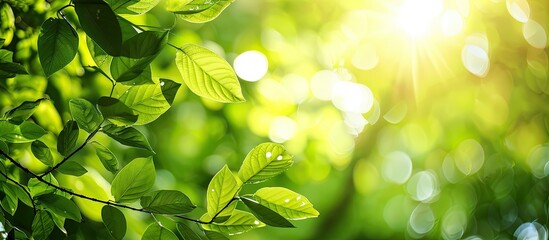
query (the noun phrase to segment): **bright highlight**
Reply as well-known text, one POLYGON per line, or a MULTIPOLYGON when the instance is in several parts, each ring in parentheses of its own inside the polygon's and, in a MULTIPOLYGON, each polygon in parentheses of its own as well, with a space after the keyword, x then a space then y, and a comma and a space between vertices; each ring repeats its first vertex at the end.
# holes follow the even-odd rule
POLYGON ((441 13, 443 9, 443 2, 440 0, 406 0, 403 4, 399 10, 398 15, 398 22, 401 28, 408 34, 413 37, 420 37, 426 34, 433 24, 435 20, 441 13))
POLYGON ((264 77, 268 70, 268 61, 266 57, 263 53, 256 51, 247 51, 237 56, 233 63, 234 68, 237 75, 242 79, 247 81, 254 82, 259 80, 264 77))

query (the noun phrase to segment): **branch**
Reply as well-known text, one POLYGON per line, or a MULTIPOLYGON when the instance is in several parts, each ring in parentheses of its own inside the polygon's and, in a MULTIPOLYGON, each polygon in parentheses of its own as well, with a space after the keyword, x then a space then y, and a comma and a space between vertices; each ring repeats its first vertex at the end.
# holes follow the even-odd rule
POLYGON ((209 222, 205 223, 206 224, 211 224, 213 223, 215 218, 229 206, 233 201, 238 200, 241 198, 237 196, 234 197, 219 211, 215 214, 209 222))

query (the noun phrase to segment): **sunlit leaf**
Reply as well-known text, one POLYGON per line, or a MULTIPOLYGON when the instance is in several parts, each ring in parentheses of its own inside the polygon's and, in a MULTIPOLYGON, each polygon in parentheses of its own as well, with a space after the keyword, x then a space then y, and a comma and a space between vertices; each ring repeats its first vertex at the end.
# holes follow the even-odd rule
POLYGON ((110 121, 114 124, 119 125, 131 125, 137 121, 138 117, 131 109, 119 100, 115 98, 109 97, 100 97, 97 102, 99 110, 100 110, 104 117, 110 121))
POLYGON ((10 214, 10 215, 14 215, 18 207, 18 205, 17 186, 6 183, 5 183, 1 185, 2 191, 5 195, 1 201, 0 204, 4 210, 10 214))
POLYGON ((154 184, 156 174, 152 158, 136 158, 120 170, 112 182, 111 188, 111 192, 117 202, 131 202, 138 199, 151 189, 154 184))
POLYGON ((177 226, 177 230, 184 240, 201 240, 201 239, 191 228, 186 225, 182 223, 178 223, 177 226))
POLYGON ((162 226, 157 223, 152 223, 154 224, 149 225, 145 231, 141 239, 144 240, 178 240, 177 236, 172 232, 168 229, 162 226))
MULTIPOLYGON (((141 125, 149 123, 157 119, 161 115, 167 111, 170 107, 169 103, 164 96, 162 89, 162 82, 157 84, 149 84, 139 85, 131 87, 120 97, 120 101, 121 101, 130 108, 138 115, 138 120, 133 124, 137 125, 141 125)), ((174 90, 177 91, 177 88, 174 90)))
POLYGON ((34 101, 25 101, 18 106, 10 110, 4 114, 5 119, 10 121, 11 122, 16 124, 20 124, 31 116, 42 101, 47 100, 47 98, 41 98, 34 101))
POLYGON ((55 225, 59 229, 66 235, 67 235, 67 231, 64 226, 65 220, 67 218, 54 214, 51 215, 53 221, 55 225))
MULTIPOLYGON (((228 220, 231 215, 236 208, 238 201, 233 201, 225 208, 220 212, 217 215, 213 220, 213 222, 218 223, 222 223, 228 220)), ((208 219, 203 219, 204 221, 208 221, 212 218, 211 217, 208 219)))
POLYGON ((80 128, 90 133, 97 129, 103 121, 103 117, 101 114, 92 103, 84 99, 80 98, 74 98, 69 101, 69 108, 72 116, 77 123, 80 128))
POLYGON ((209 50, 194 44, 187 44, 180 48, 176 55, 176 65, 186 85, 197 95, 221 102, 243 102, 245 100, 242 94, 240 84, 232 68, 225 60, 209 50))
POLYGON ((50 150, 44 143, 38 140, 35 141, 31 143, 31 151, 36 158, 43 163, 48 166, 53 166, 54 162, 54 160, 50 150))
POLYGON ((193 0, 188 3, 184 5, 178 4, 174 4, 168 5, 167 10, 177 14, 180 17, 185 20, 190 22, 201 23, 210 21, 214 19, 227 7, 231 4, 232 0, 193 0))
POLYGON ((88 172, 87 171, 82 165, 74 161, 68 161, 64 163, 57 168, 57 171, 64 174, 76 176, 81 176, 88 172))
POLYGON ((143 134, 136 129, 132 127, 120 127, 111 124, 103 126, 102 131, 110 137, 122 144, 128 146, 145 149, 153 153, 154 152, 147 139, 143 134))
POLYGON ((122 14, 143 14, 148 12, 160 2, 160 0, 106 0, 106 1, 111 7, 114 11, 115 13, 122 14))
POLYGON ((264 187, 255 192, 254 199, 260 204, 269 208, 287 219, 296 220, 317 217, 319 214, 317 210, 313 208, 313 206, 306 197, 303 196, 288 189, 280 187, 264 187))
POLYGON ((81 214, 79 209, 74 202, 64 197, 54 194, 48 194, 39 197, 39 202, 45 206, 47 210, 57 215, 74 220, 78 222, 82 220, 81 214))
POLYGON ((123 213, 118 209, 109 205, 105 205, 101 211, 101 215, 103 222, 104 226, 106 227, 108 232, 110 236, 116 240, 122 240, 126 232, 127 226, 125 217, 123 213))
POLYGON ((272 210, 260 204, 256 200, 243 197, 241 197, 242 202, 246 205, 259 220, 268 225, 276 227, 292 228, 295 226, 279 214, 272 210))
POLYGON ((109 171, 113 173, 117 172, 119 168, 119 164, 117 159, 115 155, 106 147, 99 143, 94 141, 94 142, 90 143, 95 147, 96 153, 96 154, 104 167, 109 171))
POLYGON ((211 219, 215 215, 231 202, 234 197, 240 189, 241 184, 226 165, 211 179, 207 189, 207 212, 211 219))
POLYGON ((289 168, 293 163, 292 156, 287 153, 283 145, 274 143, 262 143, 251 150, 246 157, 238 173, 239 178, 246 183, 255 183, 264 181, 277 175, 289 168))
POLYGON ((46 134, 46 131, 41 127, 32 122, 28 121, 23 122, 21 125, 17 125, 10 123, 6 121, 0 121, 0 140, 11 143, 20 143, 31 142, 41 137, 46 134))
MULTIPOLYGON (((27 185, 32 196, 35 198, 38 196, 54 192, 56 189, 53 187, 46 184, 35 178, 30 178, 27 185)), ((55 185, 59 185, 57 180, 54 178, 52 174, 45 175, 42 179, 55 185)))
POLYGON ((71 152, 76 146, 78 138, 79 133, 79 129, 77 123, 73 120, 69 120, 65 125, 62 131, 59 133, 57 145, 57 149, 60 154, 64 156, 66 156, 71 153, 71 152))
POLYGON ((78 50, 78 37, 75 30, 64 20, 60 19, 48 18, 42 25, 38 39, 38 53, 41 65, 47 78, 54 73, 61 69, 71 62, 75 56, 78 50))
POLYGON ((191 201, 184 193, 174 190, 160 190, 158 191, 150 192, 141 197, 140 203, 143 208, 144 209, 154 213, 165 214, 183 214, 187 213, 191 211, 196 207, 191 201))
POLYGON ((48 237, 53 230, 54 228, 54 223, 52 218, 49 212, 45 211, 41 210, 43 211, 38 211, 34 217, 32 224, 32 235, 34 239, 39 240, 43 240, 48 239, 48 237))
POLYGON ((226 233, 230 235, 238 234, 246 232, 252 229, 257 228, 263 227, 266 225, 261 222, 253 215, 247 212, 242 211, 238 210, 235 210, 230 218, 226 221, 222 223, 202 224, 200 225, 206 230, 226 233))
POLYGON ((100 0, 81 0, 79 1, 74 1, 75 8, 80 24, 88 36, 102 48, 108 55, 116 56, 120 55, 122 44, 122 35, 120 25, 114 13, 108 4, 100 0))

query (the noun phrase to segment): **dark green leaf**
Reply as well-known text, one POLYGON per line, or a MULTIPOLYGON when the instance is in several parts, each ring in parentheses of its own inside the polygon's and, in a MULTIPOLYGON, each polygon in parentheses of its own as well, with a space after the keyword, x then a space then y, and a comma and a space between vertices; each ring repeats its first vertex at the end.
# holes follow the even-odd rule
MULTIPOLYGON (((91 38, 87 37, 86 42, 90 53, 95 62, 99 68, 106 71, 111 62, 113 57, 107 54, 98 44, 94 42, 91 38)), ((121 29, 122 35, 122 40, 125 41, 130 38, 136 35, 138 33, 133 26, 128 21, 121 17, 117 17, 121 29)))
MULTIPOLYGON (((29 142, 33 140, 37 139, 41 137, 47 133, 43 128, 39 126, 32 122, 26 121, 19 125, 20 129, 21 135, 23 138, 22 140, 25 142, 29 142), (23 139, 28 139, 26 140, 23 139)), ((17 143, 17 140, 16 142, 13 143, 17 143)))
POLYGON ((303 196, 288 189, 280 187, 267 187, 259 189, 254 195, 254 198, 258 203, 271 209, 287 219, 293 220, 297 220, 316 217, 319 215, 318 211, 313 206, 306 197, 303 196))
POLYGON ((263 227, 266 225, 261 222, 253 215, 247 212, 242 211, 238 210, 235 210, 230 218, 226 221, 222 223, 201 224, 202 228, 209 231, 213 231, 226 233, 230 235, 243 233, 252 229, 257 228, 263 227))
POLYGON ((160 2, 160 0, 106 0, 106 1, 112 8, 116 13, 121 14, 143 14, 148 12, 160 2))
POLYGON ((210 220, 214 216, 226 206, 234 197, 237 193, 240 188, 241 184, 226 165, 211 179, 207 189, 207 213, 210 217, 210 220))
POLYGON ((66 156, 71 153, 71 152, 76 146, 78 138, 79 133, 79 129, 77 123, 73 120, 69 120, 64 126, 63 130, 59 133, 57 145, 57 149, 58 151, 61 155, 66 156))
POLYGON ((226 236, 220 233, 212 231, 204 231, 205 235, 206 236, 208 240, 230 240, 226 236))
POLYGON ((117 202, 131 202, 138 199, 151 189, 154 184, 156 174, 152 158, 136 158, 120 170, 112 182, 111 188, 111 192, 117 202))
POLYGON ((186 225, 182 223, 178 223, 177 226, 177 230, 184 240, 201 240, 201 238, 193 231, 186 225))
POLYGON ((18 186, 12 189, 16 192, 16 194, 18 199, 26 205, 30 207, 32 207, 32 202, 31 195, 30 197, 27 193, 27 188, 22 189, 24 188, 18 186))
POLYGON ((140 132, 136 129, 132 127, 120 127, 110 124, 104 126, 102 130, 107 135, 120 143, 124 145, 149 150, 152 154, 154 152, 145 136, 140 132))
POLYGON ((101 211, 101 216, 104 224, 110 236, 116 240, 122 240, 126 232, 127 227, 126 220, 124 215, 121 211, 114 207, 105 204, 101 211))
POLYGON ((32 223, 32 235, 35 240, 43 240, 48 239, 48 237, 53 230, 54 228, 54 223, 52 218, 50 214, 46 211, 38 211, 34 218, 33 222, 32 223))
MULTIPOLYGON (((53 187, 46 184, 35 178, 31 178, 28 182, 28 187, 30 192, 32 196, 36 198, 38 196, 54 192, 56 189, 53 187)), ((55 185, 59 185, 56 179, 54 178, 52 174, 49 174, 45 176, 44 175, 43 180, 44 180, 51 183, 55 185)))
POLYGON ((50 167, 54 165, 54 160, 50 150, 44 143, 38 140, 35 141, 31 143, 31 151, 36 158, 40 161, 46 165, 50 167))
POLYGON ((241 197, 242 202, 247 206, 258 219, 268 225, 276 227, 290 228, 294 228, 293 224, 279 214, 272 210, 260 204, 256 200, 243 197, 241 197))
POLYGON ((132 109, 131 109, 119 100, 115 98, 109 97, 100 97, 98 100, 98 105, 99 109, 105 118, 109 120, 113 123, 117 125, 130 125, 136 122, 139 117, 134 113, 132 109))
POLYGON ((74 98, 69 101, 69 108, 72 116, 75 120, 80 128, 90 133, 94 131, 99 127, 103 120, 103 117, 93 104, 86 100, 81 98, 74 98))
POLYGON ((68 161, 64 163, 57 168, 57 171, 64 174, 76 176, 81 176, 88 172, 87 171, 82 165, 74 161, 68 161))
POLYGON ((92 142, 92 144, 95 148, 96 150, 96 154, 103 165, 107 170, 113 173, 117 172, 119 168, 118 164, 119 164, 117 159, 116 157, 108 148, 97 142, 92 142))
POLYGON ((11 215, 14 215, 17 209, 18 205, 17 186, 11 184, 5 183, 0 187, 2 187, 2 191, 5 195, 1 202, 0 203, 3 209, 11 215))
POLYGON ((54 214, 52 214, 52 219, 55 225, 56 226, 66 235, 67 235, 67 231, 64 226, 65 220, 67 218, 54 214))
POLYGON ((26 101, 14 108, 5 113, 4 117, 11 122, 16 124, 20 124, 24 121, 28 119, 34 112, 36 108, 40 103, 41 101, 46 100, 48 99, 46 98, 41 98, 34 101, 26 101))
POLYGON ((45 206, 47 210, 57 215, 74 220, 78 222, 82 221, 80 210, 74 202, 66 198, 59 195, 53 194, 46 194, 48 195, 43 195, 38 198, 39 202, 45 206))
POLYGON ((149 225, 144 233, 142 237, 142 240, 178 240, 177 236, 172 232, 168 229, 163 227, 156 223, 152 223, 154 224, 149 225))
MULTIPOLYGON (((0 142, 0 150, 7 154, 9 154, 9 150, 8 146, 5 142, 1 141, 0 142)), ((0 157, 2 157, 1 154, 0 157)))
POLYGON ((134 112, 138 114, 138 120, 133 124, 137 125, 141 125, 149 123, 155 120, 169 109, 170 105, 165 98, 161 88, 162 83, 157 84, 149 84, 139 85, 131 87, 120 97, 120 101, 121 101, 126 105, 131 108, 134 112))
POLYGON ((162 93, 164 96, 164 97, 169 104, 172 105, 178 90, 180 88, 181 84, 168 79, 160 79, 160 82, 162 93))
POLYGON ((17 63, 4 61, 0 60, 0 76, 5 75, 11 77, 15 77, 16 74, 28 74, 28 73, 24 67, 21 64, 17 63))
POLYGON ((78 37, 75 30, 68 23, 61 19, 48 18, 42 25, 38 39, 38 51, 40 62, 47 78, 54 73, 61 69, 71 62, 75 56, 78 50, 78 37))
POLYGON ((231 66, 225 60, 209 50, 194 44, 186 44, 176 52, 176 65, 185 83, 191 91, 200 96, 221 102, 243 102, 245 100, 242 94, 240 84, 231 66))
POLYGON ((82 27, 88 36, 102 48, 107 54, 114 56, 119 56, 121 51, 122 43, 122 34, 120 25, 115 14, 112 10, 109 5, 102 1, 84 1, 74 1, 75 9, 82 27))
POLYGON ((175 190, 161 190, 148 193, 141 197, 141 205, 144 209, 154 213, 165 214, 184 214, 189 212, 193 210, 196 206, 192 204, 191 200, 183 193, 175 190))
POLYGON ((225 8, 229 6, 232 0, 193 0, 185 4, 185 1, 181 2, 177 2, 174 4, 168 5, 167 10, 176 13, 180 17, 185 20, 190 22, 201 23, 210 21, 216 18, 225 8))
POLYGON ((281 173, 290 167, 293 163, 292 156, 287 153, 283 145, 275 143, 262 143, 250 151, 243 162, 238 174, 239 178, 246 183, 255 183, 267 180, 281 173))
POLYGON ((34 123, 27 121, 24 122, 20 125, 16 125, 12 123, 5 121, 0 121, 0 140, 12 143, 20 143, 31 142, 41 137, 46 134, 46 131, 42 128, 34 123))

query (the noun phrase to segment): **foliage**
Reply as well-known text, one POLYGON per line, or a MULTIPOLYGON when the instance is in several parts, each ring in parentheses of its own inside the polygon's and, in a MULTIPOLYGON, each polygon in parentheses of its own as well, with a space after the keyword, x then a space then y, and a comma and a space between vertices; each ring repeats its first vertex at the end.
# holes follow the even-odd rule
MULTIPOLYGON (((93 204, 101 204, 100 219, 103 223, 105 238, 124 239, 128 228, 127 219, 128 211, 146 213, 156 220, 142 232, 142 239, 179 239, 174 230, 164 226, 156 217, 163 216, 177 224, 177 230, 184 239, 223 239, 225 234, 233 235, 269 225, 275 227, 295 227, 288 221, 314 217, 320 215, 305 197, 285 188, 261 188, 253 194, 241 194, 247 185, 265 181, 287 170, 293 163, 292 157, 280 143, 262 143, 249 152, 236 175, 225 164, 211 180, 206 193, 206 212, 198 219, 187 216, 198 208, 185 193, 177 190, 162 190, 156 184, 155 150, 141 126, 152 123, 171 108, 181 84, 169 79, 153 78, 150 65, 159 58, 159 53, 169 46, 176 50, 175 64, 188 88, 199 96, 220 102, 233 103, 245 101, 238 78, 226 60, 208 49, 189 42, 178 48, 170 39, 171 30, 142 26, 125 18, 131 15, 146 15, 160 2, 153 0, 127 1, 77 0, 64 6, 39 2, 21 8, 9 2, 0 5, 4 11, 16 11, 42 24, 29 33, 28 40, 37 42, 38 69, 33 67, 32 58, 28 57, 23 65, 13 61, 13 51, 0 49, 0 87, 10 97, 0 99, 4 114, 0 122, 1 184, 2 190, 2 221, 3 237, 43 239, 77 235, 89 214, 86 209, 93 204), (108 93, 94 98, 71 94, 69 89, 62 87, 54 91, 52 87, 31 86, 31 91, 16 86, 33 79, 53 81, 63 78, 65 70, 83 63, 74 57, 84 58, 88 52, 96 66, 83 65, 90 75, 107 79, 111 84, 108 93), (140 156, 130 158, 117 156, 111 149, 110 140, 140 151, 140 156), (104 170, 111 172, 110 193, 102 194, 102 188, 86 184, 101 178, 96 173, 104 170), (99 161, 93 164, 84 159, 86 149, 93 149, 99 161), (191 230, 183 221, 198 223, 203 231, 191 230), (40 12, 39 4, 46 4, 53 12, 40 12), (58 95, 72 95, 66 105, 58 95), (244 203, 248 211, 236 208, 239 201, 244 203), (37 161, 38 165, 26 162, 29 157, 37 161), (101 189, 91 196, 89 189, 101 189), (28 219, 23 219, 20 213, 27 213, 28 219), (57 116, 58 123, 47 116, 57 116), (80 204, 79 200, 87 200, 89 204, 80 204), (141 207, 135 207, 137 201, 141 207)), ((215 19, 232 1, 190 1, 183 4, 167 4, 166 9, 188 22, 205 22, 215 19)), ((0 44, 11 48, 13 25, 9 26, 0 44)), ((1 24, 13 24, 14 19, 3 20, 1 24)), ((28 39, 15 38, 16 42, 28 39)))

